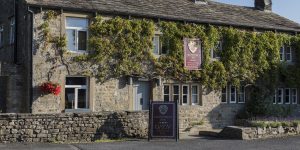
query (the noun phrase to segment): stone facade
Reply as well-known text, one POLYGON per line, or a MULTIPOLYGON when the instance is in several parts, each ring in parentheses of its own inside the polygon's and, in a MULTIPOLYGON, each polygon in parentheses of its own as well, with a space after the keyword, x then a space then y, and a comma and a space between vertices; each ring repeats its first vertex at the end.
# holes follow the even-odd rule
POLYGON ((0 115, 0 143, 19 142, 87 142, 91 142, 100 139, 129 138, 146 138, 148 133, 148 112, 102 112, 100 113, 83 113, 75 114, 77 113, 54 114, 8 114, 0 115))

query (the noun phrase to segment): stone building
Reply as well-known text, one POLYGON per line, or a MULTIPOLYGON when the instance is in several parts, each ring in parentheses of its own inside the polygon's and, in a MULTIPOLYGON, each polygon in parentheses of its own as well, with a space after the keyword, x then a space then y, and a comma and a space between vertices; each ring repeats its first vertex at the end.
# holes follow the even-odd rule
MULTIPOLYGON (((161 78, 152 79, 129 76, 125 76, 118 79, 110 79, 103 83, 98 83, 94 77, 85 75, 83 71, 84 65, 73 60, 74 56, 82 55, 87 49, 88 27, 91 18, 98 14, 110 18, 116 16, 142 18, 157 20, 189 22, 201 24, 209 24, 219 26, 230 26, 241 29, 250 29, 256 31, 273 31, 293 34, 297 34, 300 30, 299 24, 293 22, 272 12, 270 0, 255 0, 255 7, 244 7, 224 4, 207 0, 141 0, 64 0, 2 0, 0 8, 0 96, 1 111, 9 113, 51 113, 115 111, 124 110, 128 111, 147 110, 149 100, 171 100, 178 99, 180 104, 181 128, 186 128, 193 122, 204 121, 208 127, 221 127, 232 124, 234 117, 244 106, 247 93, 244 87, 237 93, 236 87, 229 87, 223 91, 209 91, 203 88, 199 82, 180 82, 172 81, 161 78), (61 36, 66 35, 69 55, 62 57, 53 45, 45 45, 41 27, 45 21, 45 13, 50 10, 57 12, 57 16, 49 22, 49 27, 53 36, 61 36), (62 87, 62 91, 59 96, 45 95, 39 89, 40 85, 48 81, 59 83, 62 87)), ((290 92, 295 94, 296 98, 293 104, 298 105, 299 101, 297 88, 293 88, 290 92)), ((155 47, 154 53, 160 54, 159 47, 155 47)), ((157 45, 159 38, 153 41, 157 45)))

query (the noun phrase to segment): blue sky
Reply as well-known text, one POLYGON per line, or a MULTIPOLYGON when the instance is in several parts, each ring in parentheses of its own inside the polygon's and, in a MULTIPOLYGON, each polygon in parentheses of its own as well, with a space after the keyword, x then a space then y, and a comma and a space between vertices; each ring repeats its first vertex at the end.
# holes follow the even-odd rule
MULTIPOLYGON (((273 0, 273 12, 290 19, 298 23, 300 23, 300 0, 273 0)), ((254 0, 213 0, 216 1, 231 4, 239 5, 244 6, 249 6, 253 7, 254 5, 254 0)))

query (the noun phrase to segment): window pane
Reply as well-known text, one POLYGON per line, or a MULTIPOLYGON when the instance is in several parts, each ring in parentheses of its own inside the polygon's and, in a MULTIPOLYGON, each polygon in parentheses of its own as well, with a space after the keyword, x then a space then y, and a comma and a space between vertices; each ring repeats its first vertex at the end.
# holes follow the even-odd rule
POLYGON ((77 27, 84 28, 88 28, 88 19, 84 18, 83 18, 67 17, 66 20, 66 26, 69 27, 77 27))
POLYGON ((159 53, 159 36, 154 36, 153 41, 153 53, 158 55, 159 53))
POLYGON ((282 103, 283 90, 282 89, 278 89, 278 92, 277 95, 278 93, 277 97, 277 101, 278 103, 282 103))
POLYGON ((169 95, 164 95, 164 100, 165 102, 169 102, 169 95))
POLYGON ((167 102, 171 99, 169 99, 169 94, 170 88, 169 87, 171 86, 167 85, 164 85, 164 101, 167 102))
POLYGON ((86 50, 87 48, 87 32, 85 31, 78 31, 78 50, 86 50))
POLYGON ((188 99, 187 95, 183 95, 183 99, 182 102, 183 104, 187 104, 188 99))
POLYGON ((291 60, 291 54, 286 54, 286 60, 289 61, 291 60))
POLYGON ((164 85, 164 94, 169 94, 169 85, 164 85))
POLYGON ((176 103, 176 100, 179 104, 179 95, 173 95, 173 99, 176 103))
POLYGON ((284 47, 281 47, 280 50, 280 60, 283 61, 284 49, 284 47))
POLYGON ((291 47, 286 47, 286 53, 291 53, 291 47))
POLYGON ((74 109, 75 107, 75 89, 73 88, 66 88, 65 91, 65 109, 74 109))
POLYGON ((173 94, 179 94, 179 86, 178 85, 174 85, 173 88, 173 94))
POLYGON ((68 30, 70 29, 66 30, 67 38, 67 48, 70 50, 75 51, 76 50, 75 47, 75 30, 68 30))
POLYGON ((222 50, 222 42, 220 41, 219 40, 216 46, 213 50, 213 58, 219 58, 221 54, 222 50))
POLYGON ((296 89, 292 89, 291 93, 292 91, 291 95, 292 93, 292 98, 293 104, 297 104, 297 90, 296 89))
POLYGON ((192 94, 198 94, 198 86, 192 86, 192 94))
POLYGON ((197 104, 198 102, 198 95, 192 95, 192 103, 197 104))
POLYGON ((189 98, 188 94, 189 94, 188 90, 188 86, 183 86, 182 93, 182 103, 184 104, 188 104, 188 98, 189 98))
POLYGON ((290 103, 290 89, 285 89, 285 103, 290 103))
POLYGON ((86 85, 86 78, 84 77, 67 77, 66 80, 66 85, 86 85))
POLYGON ((230 101, 233 102, 237 101, 236 100, 236 88, 233 86, 231 86, 231 97, 230 101))
POLYGON ((183 94, 188 94, 188 86, 183 86, 183 94))
POLYGON ((86 90, 87 89, 78 89, 78 108, 88 108, 87 105, 86 90))

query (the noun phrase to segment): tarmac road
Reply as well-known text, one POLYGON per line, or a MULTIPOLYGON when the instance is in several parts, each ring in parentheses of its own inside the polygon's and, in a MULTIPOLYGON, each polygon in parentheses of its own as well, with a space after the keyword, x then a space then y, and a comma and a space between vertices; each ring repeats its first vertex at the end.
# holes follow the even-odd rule
POLYGON ((194 139, 186 140, 181 140, 177 143, 173 140, 156 140, 148 142, 147 140, 126 141, 120 142, 98 143, 76 144, 47 144, 41 143, 27 144, 23 143, 11 144, 0 144, 0 150, 300 150, 300 136, 296 137, 288 137, 275 139, 257 140, 248 141, 236 140, 230 140, 213 138, 203 137, 194 139))

